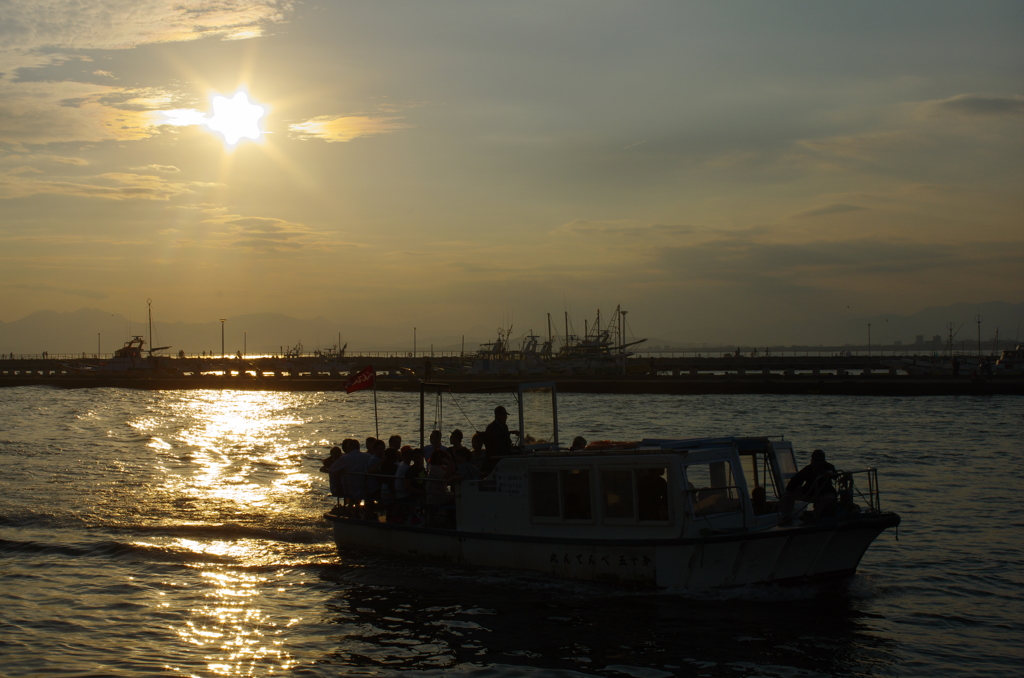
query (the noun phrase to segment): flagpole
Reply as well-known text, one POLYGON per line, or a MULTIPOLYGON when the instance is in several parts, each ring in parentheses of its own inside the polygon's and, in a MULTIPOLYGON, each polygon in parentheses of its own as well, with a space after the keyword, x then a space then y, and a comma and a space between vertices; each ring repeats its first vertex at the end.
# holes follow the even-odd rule
POLYGON ((373 380, 373 396, 374 402, 375 424, 375 437, 379 439, 379 428, 378 413, 376 391, 376 377, 374 370, 372 374, 373 380))

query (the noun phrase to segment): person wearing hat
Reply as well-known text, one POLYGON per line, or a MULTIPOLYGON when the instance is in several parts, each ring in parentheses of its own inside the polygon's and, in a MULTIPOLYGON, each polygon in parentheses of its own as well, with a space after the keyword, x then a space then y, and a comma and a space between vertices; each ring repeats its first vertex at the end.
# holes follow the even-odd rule
POLYGON ((519 431, 510 431, 507 425, 508 411, 502 406, 497 406, 494 411, 495 418, 486 428, 483 435, 485 449, 490 456, 512 454, 512 446, 511 435, 519 435, 519 431))
POLYGON ((791 478, 786 488, 786 494, 796 500, 803 501, 814 504, 815 515, 819 517, 828 513, 836 505, 836 491, 832 484, 832 480, 836 473, 835 467, 826 461, 824 450, 815 449, 811 457, 811 463, 802 469, 791 478))

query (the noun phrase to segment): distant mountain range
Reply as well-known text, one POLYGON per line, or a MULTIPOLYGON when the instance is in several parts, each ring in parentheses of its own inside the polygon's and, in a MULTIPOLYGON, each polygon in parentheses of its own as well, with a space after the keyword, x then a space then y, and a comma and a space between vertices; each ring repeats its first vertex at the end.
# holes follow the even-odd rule
MULTIPOLYGON (((810 318, 805 326, 795 325, 761 328, 764 337, 739 337, 735 345, 783 345, 777 337, 788 337, 785 346, 822 346, 867 345, 867 324, 871 323, 872 345, 891 346, 897 341, 910 348, 920 335, 928 348, 938 335, 944 345, 948 335, 947 324, 953 322, 957 344, 966 341, 969 346, 977 343, 976 315, 982 315, 982 339, 987 345, 998 328, 1001 345, 1023 341, 1024 303, 989 302, 928 308, 908 316, 888 315, 823 322, 820 317, 810 318)), ((342 344, 350 342, 349 351, 409 351, 412 346, 412 332, 403 329, 400 334, 393 328, 359 326, 323 318, 301 319, 278 313, 261 313, 229 317, 224 324, 224 348, 229 355, 243 349, 248 353, 275 353, 302 343, 305 351, 330 348, 338 343, 340 332, 342 344)), ((96 309, 83 308, 73 312, 38 311, 13 322, 0 322, 0 353, 37 354, 47 351, 51 354, 112 353, 134 334, 148 339, 148 322, 96 309)), ((217 320, 203 323, 153 322, 153 345, 171 347, 168 354, 183 350, 188 354, 221 353, 221 323, 217 320)), ((697 348, 709 345, 651 336, 644 347, 697 348)), ((474 352, 480 343, 495 339, 479 327, 467 328, 465 350, 474 352)), ((459 351, 462 347, 462 337, 449 335, 432 339, 434 351, 459 351)), ((421 336, 418 350, 429 350, 432 344, 421 336)))

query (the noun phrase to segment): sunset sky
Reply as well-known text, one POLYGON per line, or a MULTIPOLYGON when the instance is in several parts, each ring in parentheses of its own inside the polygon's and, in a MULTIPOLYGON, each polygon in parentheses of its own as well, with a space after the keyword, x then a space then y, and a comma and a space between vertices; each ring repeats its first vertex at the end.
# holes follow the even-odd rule
POLYGON ((265 312, 336 319, 387 330, 419 326, 421 340, 506 326, 542 330, 546 312, 583 318, 621 303, 635 333, 685 341, 726 341, 759 326, 827 324, 851 315, 905 314, 956 302, 1024 301, 1024 2, 861 2, 309 2, 162 0, 0 0, 0 321, 10 322, 39 309, 69 311, 89 307, 141 318, 151 297, 162 321, 206 322, 230 315, 265 312), (241 91, 264 110, 258 139, 229 144, 209 126, 216 94, 229 99, 241 91))

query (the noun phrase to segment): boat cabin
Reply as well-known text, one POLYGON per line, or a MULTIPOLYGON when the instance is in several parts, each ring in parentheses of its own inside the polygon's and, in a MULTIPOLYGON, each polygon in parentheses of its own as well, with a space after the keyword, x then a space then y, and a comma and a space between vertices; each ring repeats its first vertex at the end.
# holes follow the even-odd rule
POLYGON ((655 540, 695 536, 712 531, 749 529, 778 523, 774 505, 782 495, 787 481, 797 470, 791 443, 779 440, 731 437, 677 440, 644 440, 631 445, 578 451, 540 451, 501 459, 486 480, 460 484, 456 523, 460 531, 558 537, 637 539, 641 534, 655 540))

